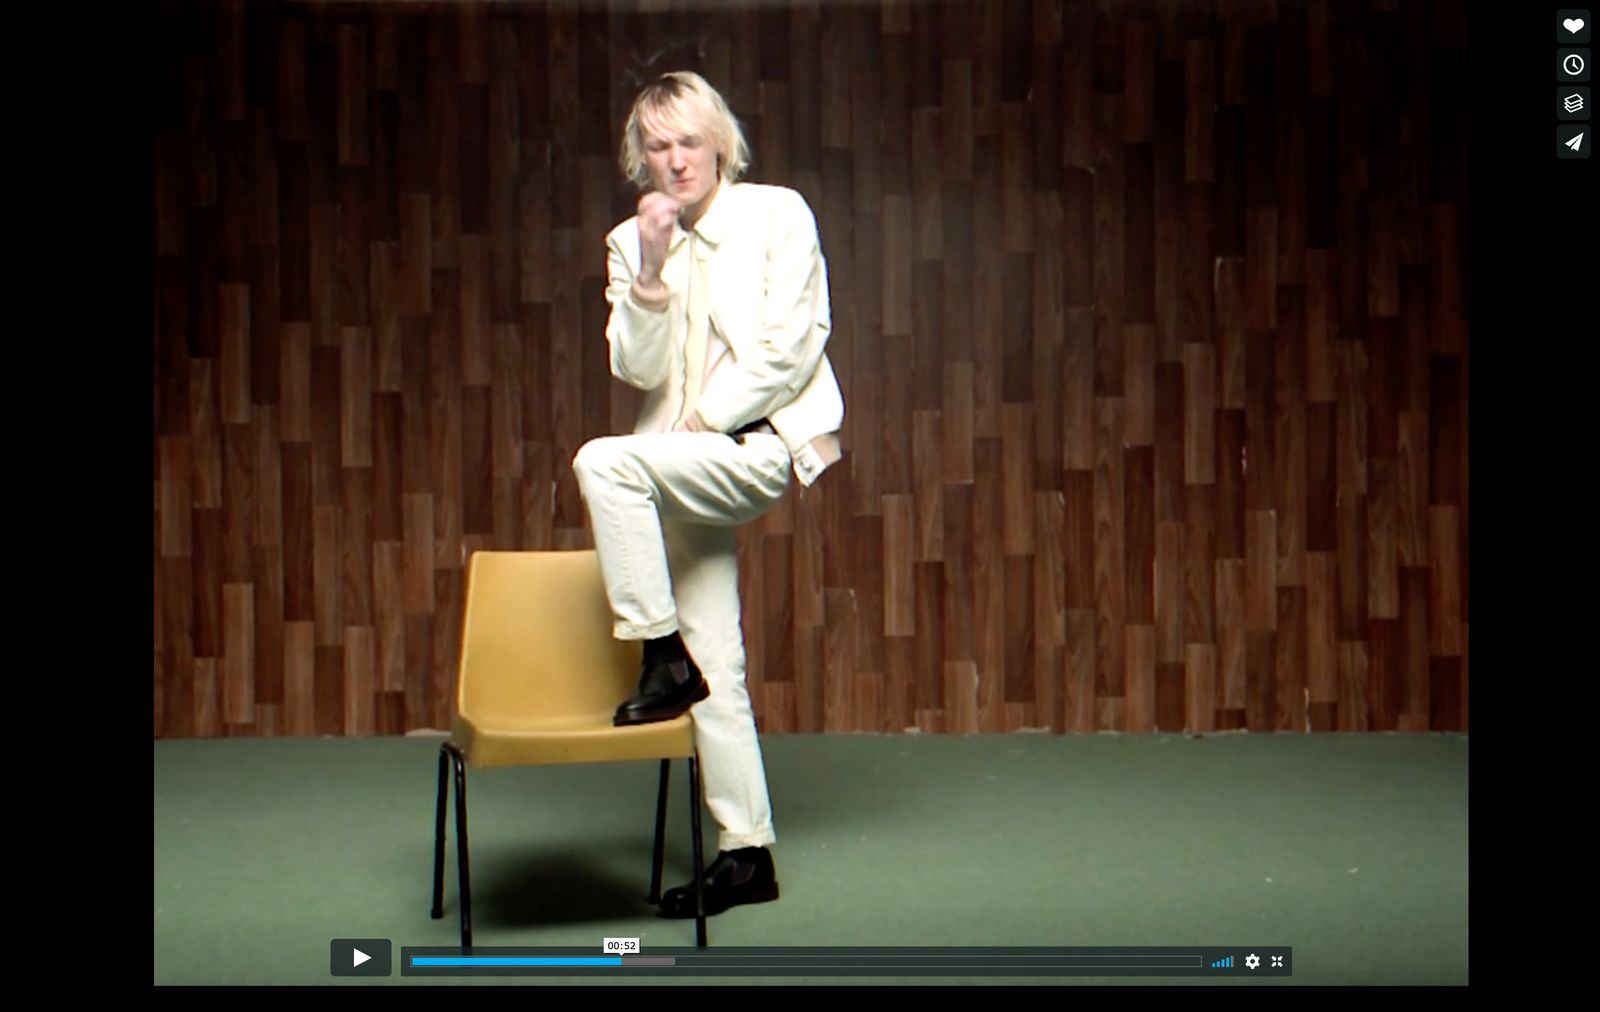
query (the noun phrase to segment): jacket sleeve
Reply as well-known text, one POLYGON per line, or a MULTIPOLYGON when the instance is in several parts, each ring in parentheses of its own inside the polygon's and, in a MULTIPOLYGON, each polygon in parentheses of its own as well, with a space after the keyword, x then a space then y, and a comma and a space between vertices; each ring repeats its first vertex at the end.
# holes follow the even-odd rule
POLYGON ((773 236, 769 239, 760 330, 754 341, 745 342, 746 355, 720 363, 701 395, 697 411, 707 426, 725 433, 764 416, 788 401, 811 378, 822 356, 829 325, 821 316, 818 289, 827 283, 814 215, 799 193, 789 193, 793 201, 773 216, 773 236))
POLYGON ((639 389, 652 390, 666 381, 670 363, 670 324, 666 305, 652 306, 639 300, 633 286, 636 271, 622 250, 622 235, 636 236, 636 225, 619 227, 607 238, 608 258, 608 281, 606 297, 611 309, 606 329, 611 373, 617 378, 639 389))

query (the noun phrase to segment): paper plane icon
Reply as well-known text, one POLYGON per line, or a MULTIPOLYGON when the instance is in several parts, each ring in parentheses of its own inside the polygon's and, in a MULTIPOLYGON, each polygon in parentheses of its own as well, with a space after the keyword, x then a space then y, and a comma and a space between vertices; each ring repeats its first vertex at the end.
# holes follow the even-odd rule
POLYGON ((1566 146, 1575 151, 1580 150, 1581 144, 1584 137, 1584 133, 1579 133, 1571 139, 1565 142, 1566 146))

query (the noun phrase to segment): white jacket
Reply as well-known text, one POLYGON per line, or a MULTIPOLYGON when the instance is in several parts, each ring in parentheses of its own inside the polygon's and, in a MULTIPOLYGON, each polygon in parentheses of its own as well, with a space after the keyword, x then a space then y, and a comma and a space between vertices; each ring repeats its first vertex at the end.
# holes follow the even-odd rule
MULTIPOLYGON (((730 432, 766 417, 792 453, 796 475, 807 486, 840 457, 838 435, 845 411, 839 386, 824 350, 831 328, 827 274, 814 217, 804 198, 791 188, 725 181, 695 229, 711 249, 707 267, 710 326, 731 351, 705 377, 697 408, 703 422, 717 431, 730 432)), ((632 284, 640 268, 640 242, 636 215, 615 227, 607 236, 610 316, 606 329, 612 375, 647 393, 634 431, 657 432, 670 429, 674 390, 669 380, 682 374, 688 272, 687 233, 676 225, 661 276, 671 300, 664 309, 641 302, 632 284)))

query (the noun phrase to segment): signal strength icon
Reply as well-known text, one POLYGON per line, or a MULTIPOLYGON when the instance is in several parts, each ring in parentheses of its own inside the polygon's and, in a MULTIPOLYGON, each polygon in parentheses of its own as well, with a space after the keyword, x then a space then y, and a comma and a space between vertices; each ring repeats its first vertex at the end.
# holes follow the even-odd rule
POLYGON ((1211 968, 1232 968, 1234 964, 1232 955, 1230 955, 1220 960, 1214 961, 1210 964, 1211 968))

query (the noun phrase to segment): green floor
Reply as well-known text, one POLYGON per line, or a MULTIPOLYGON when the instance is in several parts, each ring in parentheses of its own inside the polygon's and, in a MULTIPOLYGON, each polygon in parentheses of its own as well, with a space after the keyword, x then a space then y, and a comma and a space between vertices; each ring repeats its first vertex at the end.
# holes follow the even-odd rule
MULTIPOLYGON (((1467 983, 1467 739, 1465 735, 1217 736, 1011 736, 996 737, 764 736, 779 841, 773 849, 783 896, 777 903, 735 909, 708 921, 712 946, 1055 945, 1294 946, 1292 983, 1467 983)), ((399 946, 458 944, 453 865, 444 920, 428 917, 438 736, 417 738, 160 741, 155 743, 154 981, 159 984, 438 984, 398 975, 399 946), (396 974, 379 981, 330 977, 329 940, 337 937, 393 939, 396 974)), ((643 947, 693 945, 693 922, 659 921, 646 901, 656 778, 654 763, 491 770, 468 774, 476 944, 599 947, 604 936, 640 937, 643 947)), ((689 874, 685 780, 679 763, 669 819, 668 885, 689 874)), ((701 978, 700 984, 907 983, 903 978, 701 978)), ((1054 978, 1049 983, 1163 983, 1153 978, 1054 978)), ((568 977, 562 983, 637 984, 638 980, 568 977)), ((714 825, 707 819, 707 852, 715 853, 714 825)), ((524 978, 493 978, 487 983, 546 983, 524 978)))

